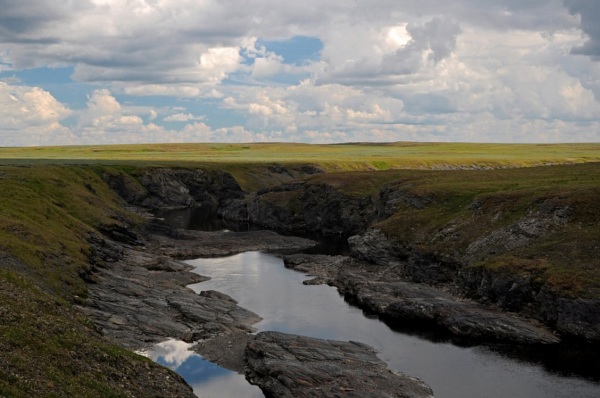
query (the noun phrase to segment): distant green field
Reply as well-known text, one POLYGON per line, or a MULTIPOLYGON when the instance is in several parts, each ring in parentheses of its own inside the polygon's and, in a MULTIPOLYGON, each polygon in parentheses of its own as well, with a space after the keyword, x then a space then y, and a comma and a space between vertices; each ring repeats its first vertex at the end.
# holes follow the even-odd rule
POLYGON ((309 163, 318 165, 329 171, 342 170, 431 169, 522 167, 554 164, 600 162, 600 143, 580 144, 481 144, 459 143, 413 143, 401 142, 378 144, 364 143, 320 145, 280 143, 240 144, 159 144, 137 145, 92 146, 0 148, 0 164, 31 163, 118 163, 131 162, 135 163, 202 164, 208 165, 223 164, 245 164, 268 163, 299 164, 309 163))

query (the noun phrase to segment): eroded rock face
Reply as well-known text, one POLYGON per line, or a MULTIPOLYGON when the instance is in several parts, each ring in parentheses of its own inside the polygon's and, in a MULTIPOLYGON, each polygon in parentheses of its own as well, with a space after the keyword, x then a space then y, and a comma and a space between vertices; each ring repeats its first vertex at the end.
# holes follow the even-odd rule
POLYGON ((388 266, 392 265, 396 266, 400 266, 398 251, 379 229, 371 229, 361 235, 354 235, 347 239, 350 246, 352 256, 361 260, 384 266, 388 266))
POLYGON ((214 171, 210 172, 199 169, 169 169, 158 168, 146 170, 136 179, 126 174, 105 174, 104 178, 112 189, 114 190, 130 204, 140 206, 152 210, 160 210, 190 207, 202 207, 215 208, 222 202, 241 198, 245 195, 239 185, 231 175, 227 173, 214 171))
POLYGON ((591 341, 600 341, 600 299, 578 299, 562 296, 547 288, 543 288, 536 298, 540 301, 541 312, 546 319, 560 332, 566 335, 582 337, 591 341))
POLYGON ((531 271, 524 271, 517 273, 491 269, 480 266, 478 267, 466 267, 459 272, 457 282, 467 295, 492 304, 509 311, 529 313, 531 315, 535 315, 537 311, 537 303, 536 298, 542 287, 541 283, 537 282, 537 278, 542 271, 537 272, 531 271))
POLYGON ((304 183, 292 183, 257 192, 254 196, 245 200, 231 201, 220 208, 219 212, 224 218, 232 220, 250 222, 278 232, 300 235, 315 234, 326 236, 347 236, 364 231, 371 221, 375 210, 371 198, 356 198, 347 196, 329 186, 304 183))
POLYGON ((246 345, 245 356, 247 367, 246 377, 250 382, 259 386, 268 397, 286 398, 291 397, 347 397, 351 398, 402 397, 433 397, 433 391, 422 381, 389 370, 384 362, 377 358, 373 349, 361 343, 324 340, 275 332, 262 332, 246 345))
POLYGON ((396 270, 404 275, 406 279, 416 282, 436 285, 451 282, 456 278, 457 271, 460 267, 459 263, 448 258, 442 259, 420 253, 406 247, 401 247, 390 240, 378 229, 370 229, 363 234, 351 236, 348 240, 352 257, 385 267, 394 266, 396 270))
MULTIPOLYGON (((408 282, 416 282, 434 286, 439 285, 457 294, 506 311, 515 312, 542 322, 563 336, 576 337, 591 341, 600 341, 600 299, 589 300, 561 295, 550 288, 540 281, 540 276, 544 271, 543 267, 523 266, 519 271, 489 268, 482 266, 470 266, 472 261, 487 258, 491 242, 500 242, 503 236, 507 239, 503 244, 511 248, 516 242, 527 244, 522 240, 533 239, 552 223, 564 223, 566 209, 555 209, 546 217, 534 222, 531 213, 510 227, 504 228, 470 245, 466 254, 459 258, 441 257, 430 253, 424 254, 394 244, 380 231, 372 229, 361 235, 353 236, 348 239, 352 255, 357 258, 392 270, 402 280, 408 282), (528 227, 527 237, 519 239, 528 227), (477 247, 483 251, 475 251, 477 247)), ((456 319, 469 323, 464 316, 456 316, 448 314, 458 309, 445 306, 435 308, 444 308, 445 316, 440 313, 430 317, 439 323, 441 319, 456 319)), ((404 304, 402 310, 387 311, 391 317, 405 317, 409 315, 404 304)), ((468 335, 467 330, 475 336, 483 335, 471 326, 455 330, 460 334, 468 335)), ((357 285, 363 292, 376 274, 366 277, 363 285, 357 285)), ((352 282, 339 280, 336 284, 344 283, 352 292, 352 282)), ((370 299, 364 298, 363 305, 369 306, 370 299)), ((490 329, 492 335, 498 332, 490 329)), ((352 293, 360 296, 359 291, 352 293)), ((423 309, 422 305, 414 307, 423 309)), ((422 290, 429 288, 423 285, 422 290)))

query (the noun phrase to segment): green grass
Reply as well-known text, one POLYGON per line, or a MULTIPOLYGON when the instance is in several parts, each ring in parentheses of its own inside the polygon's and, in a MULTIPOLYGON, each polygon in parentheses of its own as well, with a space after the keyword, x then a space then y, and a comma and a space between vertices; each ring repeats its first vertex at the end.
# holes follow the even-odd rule
POLYGON ((600 162, 600 144, 483 144, 461 143, 419 143, 400 142, 379 144, 367 143, 319 145, 284 143, 230 144, 157 144, 133 145, 11 148, 0 148, 0 165, 69 164, 116 165, 133 169, 141 167, 200 167, 211 170, 218 169, 231 173, 244 189, 251 191, 289 181, 289 176, 280 176, 265 169, 265 165, 280 164, 292 169, 290 178, 303 178, 307 176, 298 166, 310 164, 328 172, 412 169, 475 169, 527 167, 543 165, 600 162))
POLYGON ((481 144, 459 143, 397 143, 375 144, 358 143, 354 144, 319 145, 280 143, 258 144, 164 144, 142 145, 88 146, 19 148, 0 148, 0 157, 4 163, 17 162, 47 162, 104 163, 132 161, 134 162, 192 164, 257 164, 273 163, 296 164, 317 164, 328 170, 375 170, 409 168, 419 168, 512 167, 600 161, 600 144, 481 144))
POLYGON ((34 167, 0 167, 0 204, 0 251, 10 254, 29 266, 28 273, 46 289, 60 294, 69 299, 85 296, 85 284, 79 275, 88 268, 89 249, 86 236, 101 225, 117 224, 131 217, 122 208, 119 200, 92 168, 60 166, 36 166, 34 167))

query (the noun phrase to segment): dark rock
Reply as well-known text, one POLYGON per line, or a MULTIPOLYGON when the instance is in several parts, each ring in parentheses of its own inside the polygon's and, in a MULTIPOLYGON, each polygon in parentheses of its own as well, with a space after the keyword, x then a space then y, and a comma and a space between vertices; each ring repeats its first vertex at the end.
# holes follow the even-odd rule
POLYGON ((534 315, 538 312, 537 307, 536 298, 542 286, 537 279, 544 270, 534 271, 521 270, 519 273, 505 271, 496 269, 490 269, 483 266, 477 267, 466 267, 458 273, 457 283, 466 294, 481 301, 494 304, 503 309, 514 312, 522 312, 534 315))
POLYGON ((317 166, 308 164, 306 165, 302 165, 298 166, 298 170, 302 173, 309 175, 312 175, 324 173, 325 171, 321 168, 317 166))
POLYGON ((379 209, 378 219, 384 219, 394 214, 396 210, 404 206, 416 209, 423 209, 433 201, 431 197, 417 195, 409 191, 406 187, 401 188, 393 184, 389 184, 382 187, 379 194, 379 209))
POLYGON ((433 391, 422 381, 389 370, 384 362, 377 358, 373 349, 361 343, 324 340, 285 334, 277 332, 261 332, 246 346, 245 355, 247 367, 246 377, 250 382, 259 386, 268 397, 284 398, 289 397, 387 397, 433 397, 433 391))
POLYGON ((147 191, 135 178, 128 174, 121 172, 116 172, 112 173, 104 173, 103 178, 110 188, 121 196, 128 204, 139 204, 147 195, 147 191))
POLYGON ((509 311, 518 312, 540 320, 549 325, 563 336, 577 337, 592 341, 600 341, 600 299, 587 299, 571 297, 564 294, 559 294, 543 283, 541 278, 546 268, 521 267, 519 272, 487 268, 483 266, 465 268, 460 271, 457 283, 469 296, 474 297, 481 301, 487 302, 509 311))
POLYGON ((271 165, 267 166, 267 170, 270 172, 278 174, 289 174, 289 172, 285 166, 278 164, 273 164, 275 165, 271 165))
POLYGON ((124 226, 116 224, 112 224, 108 225, 103 225, 98 228, 99 231, 112 240, 116 242, 122 243, 134 246, 139 246, 143 244, 139 235, 132 230, 124 226))
POLYGON ((314 256, 303 254, 283 257, 286 267, 296 269, 318 277, 314 282, 324 282, 337 287, 344 294, 360 307, 397 326, 411 326, 418 324, 441 329, 454 336, 483 341, 506 341, 525 344, 555 344, 560 340, 545 327, 471 301, 455 297, 448 292, 435 287, 406 281, 403 272, 399 267, 375 265, 342 256, 314 256))
POLYGON ((458 271, 463 267, 461 263, 448 257, 442 259, 440 256, 433 253, 419 253, 415 251, 411 251, 404 266, 404 274, 411 280, 418 283, 424 283, 432 285, 442 285, 450 283, 454 283, 458 271))
POLYGON ((137 179, 124 173, 105 174, 103 177, 110 187, 114 190, 130 204, 141 206, 153 210, 193 207, 205 207, 212 208, 216 207, 222 202, 241 198, 245 195, 231 174, 216 171, 210 172, 199 169, 177 169, 157 168, 145 170, 137 179))
POLYGON ((89 240, 95 265, 92 284, 88 286, 87 306, 81 308, 105 334, 128 348, 139 349, 167 338, 176 338, 187 341, 211 338, 220 334, 248 333, 252 331, 252 325, 261 319, 257 315, 238 306, 235 300, 224 294, 213 291, 207 291, 197 294, 185 286, 206 280, 206 278, 190 271, 193 267, 172 259, 178 257, 219 256, 253 250, 287 251, 305 249, 315 243, 303 238, 285 237, 269 231, 235 232, 218 232, 180 231, 184 239, 180 240, 158 235, 146 237, 145 247, 126 246, 97 235, 92 235, 89 240))
POLYGON ((248 222, 279 232, 300 235, 307 235, 318 234, 322 236, 349 236, 363 231, 373 218, 374 207, 370 197, 360 198, 351 197, 343 194, 330 186, 304 183, 292 183, 262 190, 245 200, 230 201, 219 209, 219 214, 226 219, 248 222))
POLYGON ((540 304, 540 310, 545 319, 549 320, 559 332, 567 336, 573 336, 583 338, 590 341, 600 341, 600 299, 589 299, 573 298, 560 295, 545 286, 540 292, 537 298, 540 304))
POLYGON ((487 308, 478 303, 456 298, 449 293, 437 288, 421 284, 406 282, 392 267, 387 269, 375 269, 366 265, 360 268, 343 268, 337 278, 336 284, 342 293, 351 295, 359 305, 381 316, 388 321, 404 323, 415 321, 428 324, 445 329, 453 335, 483 340, 491 340, 508 341, 525 344, 540 343, 547 344, 556 343, 560 340, 547 328, 492 308, 487 308))
POLYGON ((124 250, 122 246, 117 244, 110 240, 105 238, 97 234, 93 233, 88 236, 88 241, 90 245, 89 261, 92 266, 97 266, 102 267, 107 263, 112 263, 117 261, 122 258, 124 254, 124 250))
POLYGON ((371 229, 361 235, 351 236, 348 240, 352 257, 383 266, 394 266, 409 280, 420 283, 425 283, 434 285, 452 282, 456 277, 457 271, 462 267, 459 263, 450 259, 443 259, 431 254, 420 253, 415 250, 401 247, 391 241, 378 229, 371 229))
POLYGON ((379 229, 371 229, 363 234, 351 236, 348 240, 352 256, 361 260, 384 266, 400 266, 399 257, 396 250, 391 243, 379 229))

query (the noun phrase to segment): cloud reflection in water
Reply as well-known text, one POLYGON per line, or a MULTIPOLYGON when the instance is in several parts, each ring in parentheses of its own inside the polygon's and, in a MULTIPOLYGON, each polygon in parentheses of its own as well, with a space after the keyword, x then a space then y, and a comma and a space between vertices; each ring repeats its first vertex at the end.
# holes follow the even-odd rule
POLYGON ((264 396, 258 387, 250 385, 245 379, 243 375, 230 371, 208 361, 189 349, 194 345, 179 340, 171 339, 156 345, 150 350, 140 353, 156 362, 173 370, 182 376, 193 389, 196 396, 204 398, 242 398, 263 398, 264 396))

